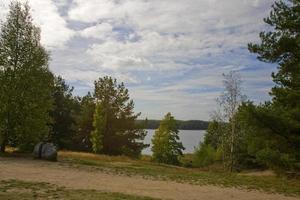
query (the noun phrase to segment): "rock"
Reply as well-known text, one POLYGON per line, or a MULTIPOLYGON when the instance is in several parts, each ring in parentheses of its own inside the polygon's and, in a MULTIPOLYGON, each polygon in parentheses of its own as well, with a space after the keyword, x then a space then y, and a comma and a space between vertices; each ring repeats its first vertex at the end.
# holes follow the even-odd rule
POLYGON ((40 142, 34 147, 34 151, 33 152, 34 158, 55 161, 57 160, 57 150, 54 144, 50 143, 44 143, 40 142))

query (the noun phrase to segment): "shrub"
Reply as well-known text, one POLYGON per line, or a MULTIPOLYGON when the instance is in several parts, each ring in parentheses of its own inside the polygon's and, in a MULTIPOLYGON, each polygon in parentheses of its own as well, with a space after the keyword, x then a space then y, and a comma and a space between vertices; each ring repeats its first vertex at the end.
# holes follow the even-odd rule
POLYGON ((201 167, 205 167, 210 165, 214 163, 215 159, 216 161, 218 156, 219 156, 219 151, 217 154, 217 151, 209 144, 205 144, 201 143, 199 146, 201 147, 197 149, 196 150, 194 156, 194 163, 193 161, 194 166, 201 167))

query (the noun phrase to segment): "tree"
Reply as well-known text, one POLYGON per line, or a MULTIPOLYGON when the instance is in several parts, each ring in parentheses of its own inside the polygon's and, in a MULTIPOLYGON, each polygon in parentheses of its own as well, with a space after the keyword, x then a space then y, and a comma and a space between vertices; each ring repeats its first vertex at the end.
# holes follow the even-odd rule
POLYGON ((221 160, 223 162, 224 168, 225 170, 227 166, 225 165, 227 160, 228 160, 227 150, 229 145, 227 143, 228 140, 227 137, 229 134, 230 128, 230 124, 226 122, 225 123, 224 114, 219 110, 213 113, 211 118, 211 122, 209 124, 204 137, 204 141, 200 143, 198 147, 195 149, 193 157, 194 163, 195 166, 199 167, 203 167, 208 166, 216 162, 221 160))
POLYGON ((55 144, 60 148, 70 148, 72 144, 72 140, 75 134, 76 120, 75 118, 77 113, 79 112, 80 108, 79 102, 74 98, 72 94, 73 90, 73 87, 71 88, 67 85, 65 81, 59 76, 55 77, 54 90, 52 95, 54 99, 54 109, 50 112, 50 116, 51 116, 53 120, 51 124, 50 123, 51 128, 51 132, 49 140, 55 144))
POLYGON ((278 134, 274 134, 274 130, 284 131, 285 128, 281 118, 281 114, 269 101, 263 104, 255 105, 251 101, 247 102, 244 102, 240 107, 236 117, 238 119, 240 130, 242 134, 242 140, 239 141, 239 155, 238 161, 239 165, 246 167, 256 167, 278 169, 291 169, 292 165, 295 161, 294 155, 295 153, 293 148, 290 148, 290 145, 285 138, 278 134))
POLYGON ((224 76, 223 84, 225 88, 223 94, 220 96, 219 101, 221 108, 223 112, 224 120, 229 123, 230 127, 228 132, 224 131, 224 135, 222 136, 223 144, 223 151, 224 155, 223 158, 228 157, 228 161, 227 166, 229 167, 230 171, 232 171, 235 163, 235 147, 238 140, 237 121, 235 116, 237 112, 239 107, 245 98, 242 94, 241 87, 242 82, 240 76, 237 72, 232 71, 227 74, 222 75, 224 76), (229 149, 227 151, 227 144, 229 149))
POLYGON ((265 62, 278 64, 278 72, 271 74, 276 85, 272 88, 271 95, 274 98, 263 109, 259 108, 257 109, 265 112, 252 112, 252 118, 256 118, 261 131, 262 129, 270 131, 267 132, 282 141, 284 141, 289 148, 283 150, 282 148, 280 153, 294 158, 299 161, 300 159, 300 101, 300 52, 300 4, 299 0, 287 0, 283 1, 277 1, 273 6, 269 17, 263 20, 272 27, 271 31, 260 33, 261 44, 249 44, 249 48, 250 52, 258 54, 258 59, 265 62), (276 119, 276 123, 269 123, 266 121, 276 119))
POLYGON ((159 127, 155 132, 154 136, 152 140, 153 147, 152 148, 153 155, 153 159, 158 162, 170 164, 179 164, 178 156, 182 155, 182 150, 184 150, 184 148, 182 144, 179 140, 180 139, 178 134, 179 132, 177 126, 176 121, 172 115, 170 114, 172 113, 167 113, 164 118, 160 123, 159 127))
POLYGON ((94 99, 90 93, 89 91, 88 94, 85 96, 81 98, 77 97, 75 99, 79 105, 79 111, 76 112, 75 117, 75 134, 73 137, 72 142, 71 149, 79 151, 91 151, 92 147, 92 144, 90 140, 91 136, 91 132, 93 131, 93 118, 95 111, 95 104, 94 99))
MULTIPOLYGON (((209 125, 204 139, 204 143, 200 144, 200 146, 197 151, 199 155, 203 155, 206 152, 211 152, 210 149, 213 148, 217 152, 222 152, 222 159, 224 167, 232 171, 235 166, 236 166, 239 152, 239 145, 242 135, 239 126, 239 120, 237 117, 238 110, 245 98, 243 94, 242 96, 241 85, 242 82, 240 76, 237 72, 232 71, 227 74, 223 74, 224 78, 223 82, 224 86, 224 90, 221 96, 217 101, 219 104, 219 110, 215 112, 209 125), (206 148, 208 149, 201 149, 206 148)), ((203 160, 204 158, 199 159, 203 160)))
POLYGON ((96 109, 94 114, 94 118, 93 125, 94 129, 91 134, 91 138, 92 148, 95 153, 101 153, 103 149, 103 138, 105 134, 106 130, 105 131, 106 126, 106 122, 107 118, 105 114, 104 109, 101 103, 100 103, 96 105, 96 109))
MULTIPOLYGON (((142 142, 146 134, 145 130, 137 126, 135 122, 140 113, 136 114, 133 113, 134 103, 129 97, 128 89, 126 89, 123 83, 118 84, 116 79, 106 76, 95 82, 95 90, 94 95, 97 111, 94 116, 94 129, 93 136, 98 135, 103 141, 97 144, 102 144, 101 153, 112 155, 118 155, 139 156, 143 148, 148 147, 142 142)), ((96 141, 92 138, 93 146, 97 146, 96 141)))
POLYGON ((216 150, 219 148, 224 149, 223 146, 224 146, 223 141, 224 132, 228 132, 229 126, 229 124, 222 121, 219 121, 215 119, 213 119, 209 124, 209 125, 204 138, 203 144, 208 145, 209 145, 215 149, 216 150))
POLYGON ((37 141, 44 139, 49 132, 48 125, 50 121, 49 112, 52 108, 53 101, 51 95, 51 85, 53 85, 53 76, 48 69, 48 65, 49 55, 40 43, 40 29, 33 25, 28 4, 23 5, 18 2, 11 2, 10 9, 6 22, 2 24, 0 36, 0 78, 1 86, 0 95, 1 97, 0 102, 1 108, 0 112, 1 142, 1 151, 4 151, 7 144, 17 146, 22 150, 30 150, 37 141))

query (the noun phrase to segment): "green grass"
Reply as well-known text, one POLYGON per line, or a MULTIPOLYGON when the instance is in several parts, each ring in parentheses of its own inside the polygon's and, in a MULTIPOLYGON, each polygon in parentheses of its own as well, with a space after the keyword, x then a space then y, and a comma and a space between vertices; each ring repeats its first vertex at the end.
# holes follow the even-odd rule
POLYGON ((237 173, 228 173, 212 171, 205 171, 202 169, 193 169, 160 164, 154 163, 149 161, 149 157, 143 160, 135 160, 122 156, 115 157, 85 153, 67 152, 59 152, 59 163, 71 165, 74 167, 78 167, 88 169, 87 166, 90 166, 90 169, 104 171, 110 173, 116 173, 128 175, 137 175, 152 179, 171 180, 178 182, 183 182, 200 185, 216 185, 226 187, 234 187, 255 190, 259 190, 267 192, 286 194, 287 195, 300 196, 300 180, 294 179, 289 179, 285 177, 269 176, 247 176, 237 173))
POLYGON ((92 200, 96 199, 107 200, 156 200, 152 198, 134 196, 121 194, 117 193, 106 193, 93 190, 72 190, 57 186, 52 184, 40 182, 28 182, 13 180, 9 180, 7 181, 0 181, 0 199, 11 200, 17 199, 20 200, 43 199, 61 199, 80 200, 84 199, 85 200, 92 200))

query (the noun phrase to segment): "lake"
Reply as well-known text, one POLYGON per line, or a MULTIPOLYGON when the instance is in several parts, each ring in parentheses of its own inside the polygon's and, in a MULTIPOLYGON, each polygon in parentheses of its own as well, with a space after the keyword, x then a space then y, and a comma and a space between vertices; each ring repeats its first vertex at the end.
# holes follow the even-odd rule
MULTIPOLYGON (((198 146, 199 142, 202 142, 204 138, 204 134, 207 132, 204 130, 180 130, 179 133, 180 140, 185 148, 184 153, 192 153, 194 152, 194 148, 198 146)), ((145 136, 144 143, 146 144, 150 144, 150 147, 147 148, 142 151, 142 154, 146 155, 150 155, 152 154, 151 149, 151 140, 153 137, 155 130, 152 130, 148 129, 147 132, 148 132, 146 138, 145 136)))

